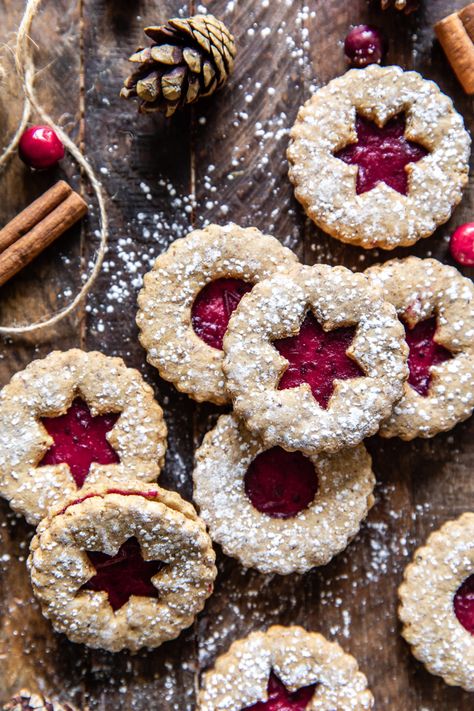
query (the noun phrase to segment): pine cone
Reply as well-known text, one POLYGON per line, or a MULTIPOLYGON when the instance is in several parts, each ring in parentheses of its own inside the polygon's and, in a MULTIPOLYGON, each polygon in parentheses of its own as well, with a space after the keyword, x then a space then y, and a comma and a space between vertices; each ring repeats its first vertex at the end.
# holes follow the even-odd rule
POLYGON ((138 69, 127 79, 120 95, 125 98, 138 97, 140 112, 162 111, 169 118, 177 109, 210 95, 225 83, 233 69, 236 50, 234 39, 224 24, 211 15, 197 15, 187 19, 172 18, 166 25, 147 27, 144 33, 153 40, 153 45, 139 50, 130 57, 130 61, 140 64, 138 69))
POLYGON ((408 14, 414 11, 418 8, 418 0, 381 0, 381 5, 383 10, 384 10, 390 7, 394 7, 399 10, 403 10, 407 14, 408 14))
POLYGON ((3 708, 3 711, 76 711, 73 707, 67 704, 63 705, 48 700, 40 694, 33 693, 27 690, 21 690, 18 694, 11 699, 3 708))

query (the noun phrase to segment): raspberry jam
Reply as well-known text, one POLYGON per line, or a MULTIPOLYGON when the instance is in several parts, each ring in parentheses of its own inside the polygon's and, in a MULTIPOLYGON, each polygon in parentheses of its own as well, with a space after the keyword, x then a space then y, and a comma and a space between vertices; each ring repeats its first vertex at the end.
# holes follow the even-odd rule
POLYGON ((357 143, 349 145, 336 153, 335 157, 340 159, 349 164, 358 166, 356 189, 358 195, 372 190, 378 183, 383 182, 401 194, 408 195, 408 176, 406 170, 408 164, 417 162, 427 155, 428 151, 420 145, 405 138, 406 119, 404 114, 399 114, 390 120, 381 128, 371 121, 359 115, 356 120, 357 143))
POLYGON ((134 536, 123 543, 118 552, 113 556, 100 552, 86 551, 89 560, 96 570, 96 574, 86 583, 82 586, 81 590, 103 591, 107 593, 110 604, 114 612, 121 608, 129 600, 132 595, 144 597, 158 598, 158 592, 151 580, 166 564, 160 561, 145 561, 142 555, 140 545, 134 536))
POLYGON ((221 350, 224 336, 227 329, 230 318, 243 296, 251 290, 254 285, 240 279, 234 278, 222 278, 211 282, 202 289, 195 300, 192 309, 192 323, 195 333, 209 346, 221 350))
POLYGON ((54 442, 40 463, 41 466, 65 463, 69 466, 72 476, 78 488, 83 486, 91 467, 92 463, 107 464, 119 463, 120 459, 115 451, 106 439, 106 434, 115 426, 120 414, 110 413, 103 415, 93 416, 87 404, 82 399, 76 399, 66 413, 58 417, 42 418, 42 423, 54 442))
POLYGON ((301 688, 294 692, 290 692, 272 670, 270 675, 267 688, 268 696, 268 700, 264 702, 258 702, 246 708, 242 711, 305 711, 314 695, 317 684, 313 684, 309 686, 301 688))
POLYGON ((355 327, 346 327, 326 332, 320 325, 312 313, 308 313, 303 322, 298 335, 277 340, 272 343, 278 351, 289 363, 287 370, 283 373, 278 386, 278 390, 294 388, 304 383, 309 383, 314 397, 322 408, 326 409, 334 390, 334 381, 361 377, 365 375, 358 365, 346 355, 355 335, 355 327))
POLYGON ((311 504, 318 490, 318 478, 313 463, 300 452, 288 452, 279 447, 275 447, 261 453, 253 460, 248 468, 244 478, 245 491, 253 506, 260 512, 274 518, 289 518, 295 516, 311 504))
POLYGON ((364 24, 353 27, 344 40, 344 52, 352 67, 361 68, 365 67, 371 64, 380 64, 384 58, 387 50, 387 42, 385 37, 379 29, 373 26, 364 24))
POLYGON ((462 626, 472 635, 474 635, 474 573, 466 579, 457 591, 454 598, 454 609, 456 617, 462 626))
POLYGON ((445 348, 434 341, 434 337, 437 325, 436 316, 429 319, 421 321, 412 328, 405 324, 405 336, 409 349, 408 363, 409 371, 408 383, 421 395, 425 397, 428 396, 431 379, 431 368, 444 362, 452 358, 452 354, 445 348))

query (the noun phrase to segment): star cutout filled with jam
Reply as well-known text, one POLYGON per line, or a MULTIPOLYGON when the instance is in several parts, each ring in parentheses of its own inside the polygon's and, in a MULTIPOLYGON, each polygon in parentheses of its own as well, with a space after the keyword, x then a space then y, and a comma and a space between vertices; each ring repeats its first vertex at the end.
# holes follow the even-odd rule
POLYGON ((158 591, 151 580, 166 564, 160 561, 147 561, 143 559, 140 545, 135 537, 131 537, 123 543, 115 555, 111 556, 102 552, 86 551, 89 560, 96 570, 95 575, 86 583, 82 586, 81 590, 103 591, 107 593, 109 602, 114 612, 126 604, 132 595, 143 597, 158 598, 158 591))
POLYGON ((40 462, 40 466, 66 463, 69 467, 73 478, 78 488, 83 486, 91 467, 92 463, 107 464, 119 463, 120 459, 118 455, 106 439, 106 434, 114 427, 120 415, 113 413, 103 415, 93 416, 87 404, 80 399, 76 399, 66 413, 58 417, 42 418, 42 424, 53 439, 54 443, 40 462))
POLYGON ((433 341, 437 326, 436 316, 418 323, 412 328, 405 324, 405 336, 409 349, 408 363, 409 371, 408 383, 421 395, 425 397, 428 395, 431 379, 431 368, 444 362, 452 358, 452 354, 444 347, 433 341))
POLYGON ((314 684, 301 688, 294 692, 290 692, 272 670, 270 675, 267 688, 268 700, 264 702, 259 702, 247 708, 242 711, 305 711, 315 692, 317 684, 314 684))
POLYGON ((356 121, 357 142, 349 145, 335 153, 335 157, 349 164, 358 166, 356 189, 357 194, 368 192, 383 182, 401 194, 408 195, 408 175, 405 167, 412 163, 416 163, 427 155, 428 151, 421 145, 405 138, 406 120, 405 114, 399 114, 390 120, 382 127, 358 114, 356 121))
POLYGON ((279 390, 297 387, 303 383, 309 383, 314 397, 322 408, 326 409, 335 387, 334 383, 336 379, 342 380, 363 377, 364 373, 354 360, 347 356, 347 351, 351 344, 355 335, 355 327, 345 327, 330 331, 325 331, 310 311, 305 318, 297 335, 274 341, 273 345, 289 364, 282 376, 278 386, 279 390))
POLYGON ((454 609, 456 617, 460 623, 470 634, 474 636, 474 573, 466 579, 457 591, 454 598, 454 609))

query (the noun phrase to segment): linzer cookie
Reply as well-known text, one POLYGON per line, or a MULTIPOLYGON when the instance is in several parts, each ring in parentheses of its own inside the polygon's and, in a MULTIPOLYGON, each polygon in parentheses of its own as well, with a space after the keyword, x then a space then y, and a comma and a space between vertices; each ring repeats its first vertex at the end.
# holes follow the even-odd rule
POLYGON ((252 289, 253 285, 282 268, 297 262, 296 256, 271 236, 264 235, 255 228, 241 228, 233 224, 225 226, 212 225, 202 230, 195 230, 183 239, 176 240, 166 252, 158 258, 152 271, 145 276, 144 287, 139 296, 137 322, 140 329, 140 340, 147 353, 147 360, 159 370, 161 376, 198 401, 211 401, 220 405, 228 402, 222 369, 222 342, 230 316, 243 296, 252 289))
POLYGON ((176 493, 163 490, 152 484, 147 484, 141 479, 119 488, 87 488, 78 499, 70 498, 41 522, 31 544, 31 551, 28 561, 34 593, 40 601, 44 615, 50 619, 56 631, 66 634, 70 640, 114 652, 124 649, 137 650, 143 647, 156 647, 175 637, 191 624, 211 593, 216 573, 214 552, 204 525, 193 508, 176 493))
POLYGON ((367 248, 378 247, 387 249, 414 244, 419 239, 431 235, 437 227, 447 221, 461 199, 462 191, 468 179, 470 140, 461 116, 455 111, 451 99, 441 93, 437 85, 424 79, 416 72, 405 72, 400 68, 372 65, 362 70, 351 70, 317 91, 300 110, 292 130, 288 156, 290 164, 289 177, 295 187, 295 194, 309 216, 317 225, 337 239, 367 248))
POLYGON ((278 447, 267 449, 232 415, 222 415, 213 430, 207 434, 197 452, 194 473, 194 499, 214 541, 220 544, 226 554, 239 559, 243 566, 256 568, 263 573, 289 574, 295 572, 302 573, 314 566, 324 565, 335 555, 346 547, 350 539, 358 532, 361 520, 365 517, 374 500, 372 494, 375 482, 370 457, 363 445, 326 456, 321 455, 305 456, 300 452, 288 452, 278 447))
POLYGON ((231 645, 229 651, 218 658, 213 668, 205 673, 198 697, 197 711, 238 711, 292 709, 296 711, 323 709, 337 709, 341 711, 362 711, 373 708, 374 699, 367 686, 367 678, 359 671, 356 659, 343 651, 337 643, 328 641, 319 633, 309 632, 298 626, 287 627, 273 626, 265 632, 255 632, 231 645))
POLYGON ((164 461, 167 431, 161 408, 154 399, 152 389, 143 380, 139 372, 126 367, 122 359, 109 357, 97 352, 88 352, 75 349, 64 352, 55 351, 42 360, 33 361, 22 371, 16 374, 0 393, 0 495, 7 499, 14 510, 23 514, 30 523, 38 523, 46 514, 49 508, 68 496, 77 494, 85 484, 119 483, 134 477, 148 481, 156 480, 164 461))
POLYGON ((431 673, 442 677, 447 684, 463 687, 466 691, 474 691, 474 513, 464 513, 459 519, 447 523, 429 537, 426 545, 415 552, 412 563, 405 570, 404 581, 399 590, 400 601, 399 615, 403 625, 403 636, 411 646, 413 655, 422 662, 431 673))
POLYGON ((406 363, 408 352, 403 327, 397 318, 395 308, 374 294, 365 276, 341 267, 296 265, 285 273, 277 274, 255 286, 232 316, 224 342, 227 387, 233 399, 235 411, 268 448, 276 446, 311 454, 321 451, 332 452, 357 444, 377 431, 381 421, 388 416, 394 403, 402 394, 404 381, 409 373, 406 363))
POLYGON ((392 413, 381 425, 380 434, 386 437, 397 436, 409 441, 415 437, 429 437, 450 429, 457 423, 469 417, 474 409, 474 285, 454 268, 432 259, 420 259, 412 256, 405 259, 396 259, 368 269, 366 274, 375 288, 380 290, 382 297, 394 305, 404 326, 409 352, 408 360, 409 377, 404 386, 404 395, 394 406, 392 413))

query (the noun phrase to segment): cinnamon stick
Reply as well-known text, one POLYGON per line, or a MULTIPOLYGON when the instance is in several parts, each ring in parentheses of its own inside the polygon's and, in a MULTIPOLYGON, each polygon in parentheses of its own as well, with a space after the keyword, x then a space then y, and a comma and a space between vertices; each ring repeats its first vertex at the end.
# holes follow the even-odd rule
POLYGON ((11 229, 11 223, 0 232, 0 240, 2 233, 6 235, 3 239, 6 244, 13 234, 22 235, 9 245, 0 255, 0 287, 4 284, 37 256, 69 228, 85 215, 87 211, 87 205, 81 196, 68 187, 69 191, 65 191, 65 187, 56 185, 54 189, 45 193, 43 202, 37 201, 12 221, 15 225, 11 229), (63 201, 58 202, 60 196, 66 193, 70 192, 63 201))
POLYGON ((438 22, 435 26, 435 32, 455 73, 463 87, 466 93, 470 95, 474 93, 474 2, 459 11, 450 15, 438 22))

